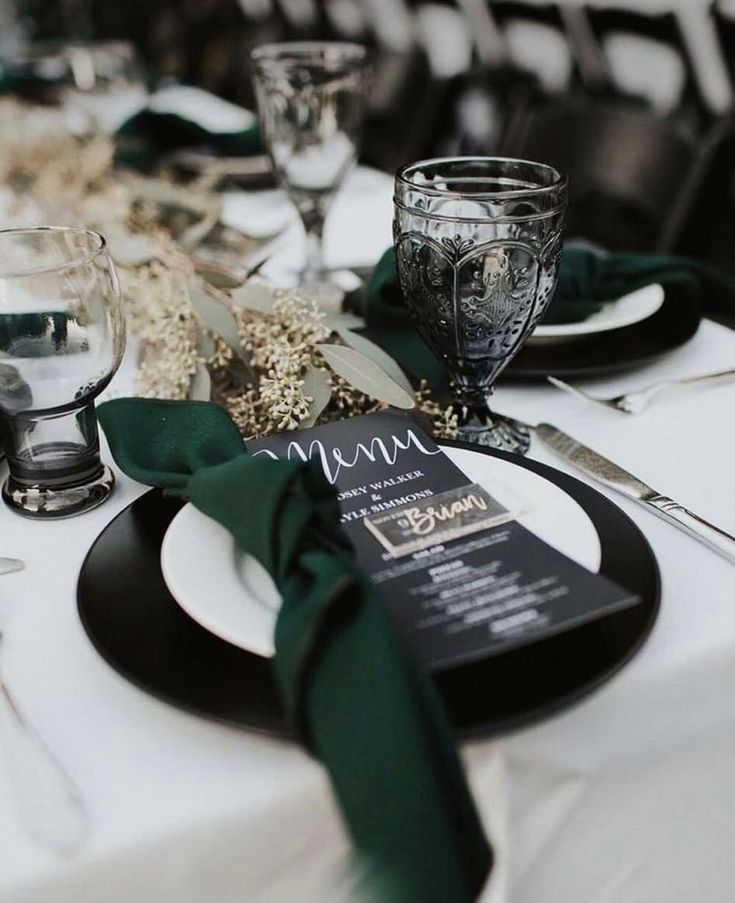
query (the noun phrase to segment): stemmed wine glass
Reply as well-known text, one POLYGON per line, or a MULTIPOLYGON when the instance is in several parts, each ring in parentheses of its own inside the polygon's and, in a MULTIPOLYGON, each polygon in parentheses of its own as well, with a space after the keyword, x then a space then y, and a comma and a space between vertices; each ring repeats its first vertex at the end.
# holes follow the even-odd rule
POLYGON ((0 231, 0 428, 10 471, 1 493, 5 503, 18 513, 36 518, 56 518, 75 515, 98 505, 108 497, 114 482, 111 470, 101 462, 94 399, 109 382, 120 363, 124 349, 125 331, 119 282, 103 236, 78 228, 42 227, 0 231))
POLYGON ((322 252, 322 234, 327 211, 338 189, 356 161, 364 110, 366 83, 366 50, 361 45, 338 42, 292 42, 259 46, 251 53, 251 60, 261 128, 277 177, 297 208, 306 232, 306 261, 301 283, 319 296, 333 300, 340 292, 326 280, 322 252))
POLYGON ((542 317, 554 291, 562 248, 562 235, 567 195, 567 179, 551 166, 528 161, 497 158, 461 157, 421 161, 402 168, 396 176, 394 203, 394 239, 401 290, 420 334, 448 368, 461 439, 522 454, 530 445, 529 432, 517 422, 489 411, 488 402, 498 375, 515 356, 542 317))

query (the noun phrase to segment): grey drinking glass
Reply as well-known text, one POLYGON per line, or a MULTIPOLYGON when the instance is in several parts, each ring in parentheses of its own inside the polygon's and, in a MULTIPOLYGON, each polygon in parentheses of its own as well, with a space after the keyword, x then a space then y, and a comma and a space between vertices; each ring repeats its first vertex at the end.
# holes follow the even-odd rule
POLYGON ((398 272, 403 295, 420 334, 448 369, 462 440, 520 453, 527 451, 531 440, 528 431, 513 420, 492 413, 487 405, 497 377, 525 342, 544 313, 554 291, 561 254, 567 190, 566 178, 550 166, 526 161, 495 158, 450 158, 422 161, 402 168, 396 176, 394 203, 394 237, 398 272))
POLYGON ((99 505, 110 494, 114 481, 111 471, 101 462, 94 399, 109 382, 120 363, 124 349, 125 331, 119 282, 102 235, 82 229, 46 228, 0 230, 0 428, 10 471, 1 493, 5 503, 22 515, 39 518, 56 518, 74 515, 99 505))
POLYGON ((325 276, 322 249, 322 234, 327 211, 342 182, 356 162, 364 113, 367 76, 365 48, 357 44, 334 42, 293 42, 259 46, 251 53, 251 61, 261 129, 276 175, 298 210, 306 232, 306 262, 302 277, 302 284, 321 293, 334 294, 335 288, 330 286, 325 276))

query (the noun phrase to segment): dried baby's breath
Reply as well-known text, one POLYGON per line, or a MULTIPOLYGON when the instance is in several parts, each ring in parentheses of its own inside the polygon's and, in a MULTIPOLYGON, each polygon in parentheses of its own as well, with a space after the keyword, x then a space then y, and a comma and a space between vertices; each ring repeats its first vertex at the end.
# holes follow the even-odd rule
POLYGON ((447 439, 455 439, 459 437, 458 418, 452 406, 443 406, 432 399, 431 392, 426 381, 422 380, 418 389, 415 394, 418 408, 421 412, 429 417, 432 423, 434 435, 438 438, 447 439))
POLYGON ((146 340, 138 370, 136 387, 138 394, 144 397, 153 397, 169 399, 184 399, 188 396, 197 361, 196 343, 197 339, 197 324, 193 312, 180 307, 160 307, 152 311, 146 329, 146 340))

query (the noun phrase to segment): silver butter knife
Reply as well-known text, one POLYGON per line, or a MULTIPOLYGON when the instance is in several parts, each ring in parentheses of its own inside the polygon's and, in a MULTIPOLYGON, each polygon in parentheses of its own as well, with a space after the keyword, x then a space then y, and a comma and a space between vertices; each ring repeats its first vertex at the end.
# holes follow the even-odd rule
POLYGON ((627 496, 703 543, 730 561, 735 564, 735 537, 697 515, 672 499, 660 493, 621 467, 552 425, 543 422, 532 428, 537 436, 558 455, 595 480, 627 496))

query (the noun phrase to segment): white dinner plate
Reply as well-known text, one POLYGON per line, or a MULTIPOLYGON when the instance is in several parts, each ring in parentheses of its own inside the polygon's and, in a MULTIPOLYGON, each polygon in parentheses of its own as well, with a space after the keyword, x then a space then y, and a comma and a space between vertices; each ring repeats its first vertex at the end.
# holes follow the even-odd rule
POLYGON ((628 294, 614 301, 603 304, 602 309, 585 320, 575 323, 544 325, 537 326, 528 341, 535 344, 565 341, 571 339, 623 328, 647 319, 658 311, 664 303, 664 288, 658 284, 651 284, 628 294))
MULTIPOLYGON (((186 613, 211 633, 250 652, 267 657, 274 655, 273 634, 280 598, 270 576, 256 560, 238 550, 230 533, 189 503, 173 519, 163 540, 161 552, 162 572, 169 591, 186 613)), ((597 533, 590 519, 581 506, 552 482, 511 462, 466 449, 445 448, 446 455, 473 481, 482 485, 510 510, 518 513, 517 520, 536 535, 588 569, 597 572, 600 566, 601 548, 597 533)))

